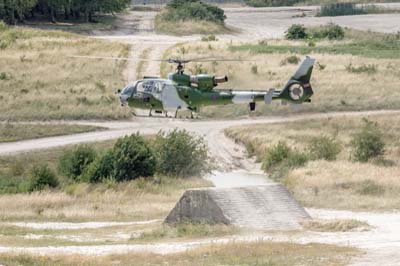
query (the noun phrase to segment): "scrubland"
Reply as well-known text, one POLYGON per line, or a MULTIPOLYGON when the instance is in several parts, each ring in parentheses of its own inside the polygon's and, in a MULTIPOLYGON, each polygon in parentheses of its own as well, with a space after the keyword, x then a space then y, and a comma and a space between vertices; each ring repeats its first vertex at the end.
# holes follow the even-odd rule
POLYGON ((336 160, 329 161, 323 160, 313 160, 308 162, 303 166, 293 169, 281 175, 279 181, 284 183, 304 206, 309 207, 357 210, 372 210, 377 211, 398 210, 400 202, 398 195, 400 188, 399 178, 400 166, 400 144, 399 140, 400 124, 399 115, 374 115, 366 119, 377 122, 386 146, 384 155, 364 163, 353 161, 351 147, 351 140, 355 133, 359 132, 365 122, 359 117, 345 117, 318 119, 313 119, 295 122, 237 127, 227 129, 226 134, 247 147, 250 155, 256 155, 259 160, 263 161, 265 152, 280 141, 284 141, 295 150, 307 152, 309 145, 314 137, 327 136, 334 138, 341 147, 341 151, 338 155, 336 160))
POLYGON ((0 98, 1 102, 0 111, 0 120, 37 120, 60 119, 116 119, 128 117, 130 112, 119 107, 118 99, 114 93, 116 89, 124 87, 124 82, 121 74, 126 63, 107 62, 100 60, 76 59, 67 57, 73 55, 127 56, 129 49, 128 45, 112 42, 107 42, 69 33, 53 31, 46 31, 15 27, 11 28, 1 27, 0 32, 0 49, 1 53, 0 62, 0 98))

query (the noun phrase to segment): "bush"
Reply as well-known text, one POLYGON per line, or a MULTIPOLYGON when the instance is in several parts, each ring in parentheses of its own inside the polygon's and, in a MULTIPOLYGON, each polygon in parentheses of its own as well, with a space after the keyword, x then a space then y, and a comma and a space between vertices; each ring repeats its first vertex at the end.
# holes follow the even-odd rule
POLYGON ((329 23, 329 24, 320 28, 315 29, 312 33, 312 37, 316 39, 322 39, 326 38, 330 40, 341 40, 343 39, 345 35, 345 31, 344 30, 341 26, 331 23, 329 23))
POLYGON ((163 174, 170 176, 187 177, 200 175, 207 171, 208 171, 208 157, 206 144, 203 138, 194 136, 185 130, 178 130, 176 129, 168 134, 161 132, 157 135, 155 146, 157 161, 157 171, 163 174))
POLYGON ((217 37, 213 34, 207 36, 203 36, 201 39, 201 41, 207 42, 214 41, 218 41, 217 37))
POLYGON ((138 134, 133 135, 129 136, 119 139, 115 145, 112 151, 114 158, 114 177, 116 181, 120 181, 131 180, 135 179, 139 177, 148 177, 153 175, 155 171, 156 163, 155 157, 153 152, 146 140, 138 134))
POLYGON ((215 22, 219 23, 223 23, 226 18, 224 11, 220 8, 216 6, 201 2, 200 0, 173 0, 167 4, 167 12, 163 12, 163 19, 171 21, 188 20, 202 20, 215 22))
POLYGON ((94 161, 96 157, 96 153, 94 149, 90 146, 85 145, 81 145, 73 150, 69 150, 63 154, 59 161, 59 168, 60 172, 69 177, 77 181, 81 175, 84 171, 86 167, 94 161))
POLYGON ((287 162, 286 164, 288 168, 295 168, 304 166, 309 160, 309 156, 306 153, 298 151, 294 150, 296 151, 292 151, 289 153, 289 157, 287 158, 287 162))
POLYGON ((364 119, 365 124, 361 131, 353 136, 351 143, 352 149, 352 156, 354 160, 361 162, 366 162, 371 159, 380 156, 384 154, 385 145, 381 131, 380 131, 377 123, 364 119))
POLYGON ((309 158, 308 154, 295 150, 291 150, 289 146, 285 142, 281 141, 274 146, 273 146, 268 149, 263 161, 262 167, 265 171, 269 171, 273 177, 277 177, 277 176, 281 177, 288 173, 289 169, 295 168, 303 166, 308 162, 309 158))
POLYGON ((274 146, 273 146, 268 149, 263 161, 262 168, 267 171, 271 170, 275 167, 280 164, 288 158, 291 151, 286 142, 280 141, 279 143, 274 146))
POLYGON ((104 154, 99 156, 89 165, 86 168, 82 175, 81 180, 82 180, 93 183, 101 182, 105 179, 109 178, 113 178, 114 172, 114 156, 112 152, 113 151, 109 151, 104 154))
POLYGON ((316 137, 312 139, 310 143, 308 148, 311 158, 315 160, 322 159, 329 161, 336 160, 337 156, 341 151, 341 146, 333 137, 323 136, 319 136, 321 137, 316 137))
POLYGON ((35 191, 42 190, 46 188, 52 188, 57 187, 59 183, 54 172, 46 165, 41 165, 39 166, 35 166, 32 170, 31 176, 31 180, 29 188, 30 191, 35 191))
POLYGON ((285 38, 291 40, 304 39, 308 37, 307 32, 306 34, 306 29, 303 25, 297 24, 293 24, 293 25, 289 27, 285 34, 285 38))

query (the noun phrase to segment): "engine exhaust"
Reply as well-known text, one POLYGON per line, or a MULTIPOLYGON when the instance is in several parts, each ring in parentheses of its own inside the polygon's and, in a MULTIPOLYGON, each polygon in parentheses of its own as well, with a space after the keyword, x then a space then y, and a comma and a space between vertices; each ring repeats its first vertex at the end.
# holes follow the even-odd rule
POLYGON ((216 85, 220 83, 223 83, 228 82, 228 76, 224 75, 226 76, 214 77, 214 84, 216 85))

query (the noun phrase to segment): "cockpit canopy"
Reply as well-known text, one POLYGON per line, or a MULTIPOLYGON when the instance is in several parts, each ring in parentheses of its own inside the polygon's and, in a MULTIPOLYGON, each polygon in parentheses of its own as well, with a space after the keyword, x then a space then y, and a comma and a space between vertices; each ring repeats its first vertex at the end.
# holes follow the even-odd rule
POLYGON ((140 93, 157 94, 161 94, 163 90, 166 85, 172 84, 171 81, 167 80, 159 79, 143 79, 145 80, 140 80, 135 82, 135 83, 130 84, 122 90, 121 95, 124 95, 131 96, 135 93, 140 93))

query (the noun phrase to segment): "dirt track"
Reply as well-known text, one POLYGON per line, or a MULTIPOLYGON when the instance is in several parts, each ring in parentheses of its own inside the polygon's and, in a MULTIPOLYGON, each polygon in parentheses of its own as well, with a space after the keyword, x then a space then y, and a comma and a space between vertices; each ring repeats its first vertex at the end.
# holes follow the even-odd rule
MULTIPOLYGON (((208 142, 211 153, 225 170, 242 168, 242 172, 236 172, 228 177, 216 172, 211 178, 217 186, 259 185, 265 182, 259 175, 252 175, 247 172, 259 173, 258 166, 243 157, 243 148, 224 136, 223 129, 229 126, 259 123, 276 123, 296 120, 337 116, 363 116, 384 113, 400 113, 400 111, 375 111, 373 112, 361 112, 317 114, 288 117, 275 117, 238 120, 204 121, 191 121, 155 118, 137 118, 130 121, 109 122, 99 121, 85 121, 51 122, 49 123, 74 123, 96 125, 108 128, 108 131, 87 133, 74 135, 0 144, 0 155, 11 154, 86 142, 97 141, 117 138, 138 131, 144 134, 154 134, 161 129, 168 130, 178 127, 183 128, 204 136, 208 142)), ((353 265, 400 265, 397 255, 400 253, 400 214, 359 213, 319 210, 309 210, 311 215, 318 218, 351 218, 366 221, 377 228, 369 232, 335 233, 319 233, 305 232, 290 236, 286 234, 265 234, 249 236, 240 236, 187 242, 134 245, 119 245, 48 247, 19 248, 15 247, 0 247, 0 252, 29 252, 37 254, 52 254, 56 253, 73 254, 106 254, 133 251, 147 251, 161 253, 177 252, 212 243, 225 243, 233 240, 244 241, 257 241, 261 239, 277 241, 292 241, 302 243, 317 242, 356 246, 367 252, 365 256, 356 259, 353 265)), ((226 9, 228 25, 242 30, 239 34, 219 36, 220 38, 247 41, 266 38, 279 38, 291 24, 298 23, 309 25, 316 25, 334 22, 345 26, 376 31, 389 32, 400 31, 400 15, 394 14, 355 16, 330 18, 298 17, 303 11, 297 8, 267 8, 263 9, 241 8, 232 8, 226 9)), ((132 45, 131 57, 140 57, 145 49, 150 49, 149 59, 159 59, 167 48, 179 42, 199 39, 199 36, 175 37, 155 34, 152 23, 155 12, 133 12, 120 18, 120 26, 114 32, 96 32, 97 38, 126 42, 132 45)), ((124 77, 128 82, 136 78, 136 63, 130 63, 124 77)), ((150 75, 160 74, 157 63, 146 65, 144 72, 150 75)), ((306 14, 312 13, 314 9, 307 7, 306 14)), ((38 226, 51 226, 47 223, 38 226)), ((52 224, 52 226, 61 226, 61 224, 52 224)))

